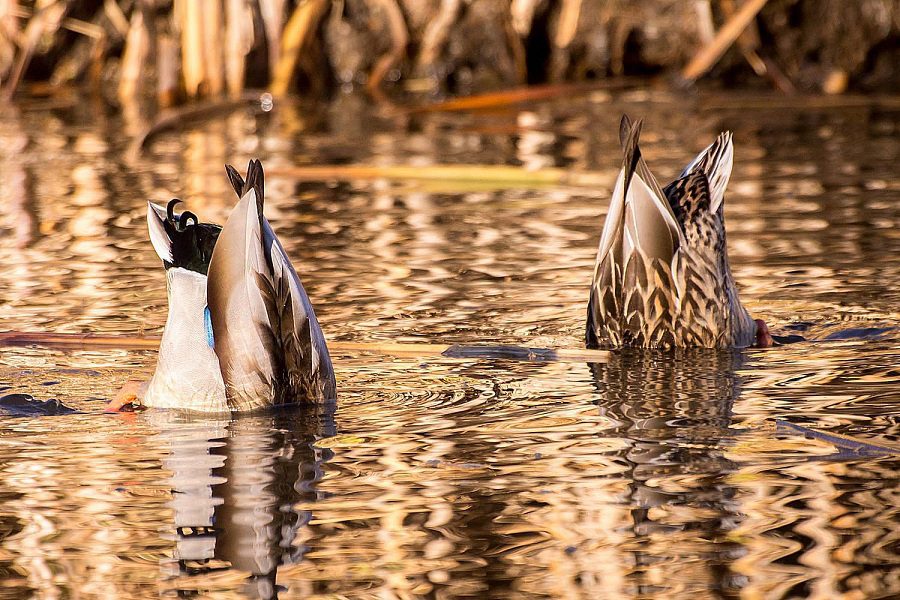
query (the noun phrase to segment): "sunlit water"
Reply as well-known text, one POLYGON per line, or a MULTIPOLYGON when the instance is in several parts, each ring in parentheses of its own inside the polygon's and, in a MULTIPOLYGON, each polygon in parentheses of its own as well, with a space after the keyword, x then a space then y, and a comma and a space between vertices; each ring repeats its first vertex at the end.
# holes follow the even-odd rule
MULTIPOLYGON (((684 98, 629 92, 550 101, 481 113, 401 113, 344 99, 326 108, 282 104, 269 114, 242 110, 160 135, 136 161, 128 153, 144 122, 96 104, 37 100, 0 114, 0 330, 158 334, 166 317, 165 279, 145 232, 145 202, 182 198, 202 219, 222 223, 234 201, 221 166, 259 156, 268 170, 307 164, 502 164, 600 171, 612 182, 620 161, 616 135, 621 112, 645 118, 643 151, 661 179, 669 179, 722 128, 735 131, 736 165, 726 203, 732 265, 748 308, 780 334, 801 334, 808 342, 736 353, 614 354, 606 364, 538 363, 336 354, 338 409, 219 420, 154 411, 110 417, 99 412, 124 381, 149 377, 156 360, 153 351, 0 349, 0 394, 28 393, 40 400, 55 398, 82 412, 55 416, 0 415, 0 597, 140 598, 158 595, 411 598, 416 597, 691 598, 744 597, 889 598, 900 594, 898 387, 900 383, 900 254, 900 110, 866 102, 835 106, 778 105, 779 98, 684 98), (848 438, 807 437, 785 422, 848 438)), ((580 347, 590 275, 610 188, 522 187, 373 180, 307 182, 271 174, 266 183, 268 216, 294 261, 329 340, 387 341, 580 347)))

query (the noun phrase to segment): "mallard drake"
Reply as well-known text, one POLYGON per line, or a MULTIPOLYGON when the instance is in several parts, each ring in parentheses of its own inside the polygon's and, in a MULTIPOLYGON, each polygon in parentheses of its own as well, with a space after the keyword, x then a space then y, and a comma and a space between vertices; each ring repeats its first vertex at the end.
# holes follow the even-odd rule
POLYGON ((155 372, 149 383, 133 393, 144 406, 178 408, 209 412, 245 411, 285 404, 320 403, 336 399, 336 384, 329 353, 310 301, 284 249, 263 214, 264 196, 264 172, 258 159, 249 163, 246 180, 229 164, 225 169, 239 200, 224 226, 200 222, 194 213, 173 211, 179 201, 173 200, 165 208, 148 202, 147 217, 151 243, 165 266, 169 308, 155 372))
POLYGON ((642 123, 623 116, 620 126, 620 139, 624 153, 624 163, 616 181, 598 249, 587 312, 586 342, 588 347, 637 347, 665 349, 679 347, 728 348, 771 345, 772 341, 764 322, 753 319, 742 305, 728 262, 723 203, 725 190, 731 174, 733 159, 732 134, 722 133, 688 165, 677 179, 662 189, 644 161, 638 143, 642 123))

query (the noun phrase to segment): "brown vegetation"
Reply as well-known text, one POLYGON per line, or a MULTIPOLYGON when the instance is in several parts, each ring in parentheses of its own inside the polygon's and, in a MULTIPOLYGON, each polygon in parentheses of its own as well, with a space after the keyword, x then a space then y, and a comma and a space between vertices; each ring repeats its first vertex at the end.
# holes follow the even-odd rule
POLYGON ((508 88, 526 83, 580 81, 628 75, 671 75, 674 81, 693 81, 702 77, 725 84, 770 85, 789 93, 795 90, 839 93, 850 87, 893 91, 898 85, 897 41, 900 36, 900 0, 464 0, 0 0, 0 88, 7 99, 26 81, 62 86, 85 83, 123 100, 154 95, 163 106, 195 98, 239 97, 245 88, 268 88, 278 96, 294 91, 319 96, 360 88, 376 96, 414 94, 437 97, 508 88))

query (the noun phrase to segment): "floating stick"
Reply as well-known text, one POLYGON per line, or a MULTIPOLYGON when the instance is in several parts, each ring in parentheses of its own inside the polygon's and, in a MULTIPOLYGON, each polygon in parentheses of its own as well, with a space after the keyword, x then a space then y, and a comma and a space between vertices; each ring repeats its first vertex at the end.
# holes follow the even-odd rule
MULTIPOLYGON (((347 342, 333 341, 328 344, 329 351, 336 354, 347 354, 362 352, 393 356, 411 356, 471 359, 510 360, 533 362, 578 362, 601 363, 608 361, 609 352, 600 350, 561 348, 534 348, 510 345, 452 345, 384 342, 347 342)), ((125 336, 70 333, 28 332, 0 332, 0 346, 38 346, 68 349, 116 349, 153 350, 158 348, 160 341, 159 336, 125 336)))

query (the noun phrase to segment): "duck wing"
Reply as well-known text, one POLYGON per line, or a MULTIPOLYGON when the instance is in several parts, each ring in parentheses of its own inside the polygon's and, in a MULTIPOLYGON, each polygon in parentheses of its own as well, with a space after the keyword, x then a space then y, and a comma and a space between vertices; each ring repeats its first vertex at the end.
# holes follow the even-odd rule
POLYGON ((681 176, 664 189, 665 194, 684 230, 685 244, 674 266, 675 277, 678 290, 678 325, 676 334, 678 346, 717 347, 743 347, 752 343, 755 333, 755 324, 741 303, 728 260, 724 213, 724 194, 731 175, 733 160, 732 134, 724 131, 686 167, 681 176))
POLYGON ((620 126, 620 137, 623 142, 624 162, 617 179, 599 247, 588 307, 586 342, 589 347, 631 345, 657 347, 671 345, 674 308, 674 284, 672 276, 672 263, 683 243, 683 234, 678 221, 661 188, 644 161, 638 144, 642 121, 632 123, 625 115, 620 126))
POLYGON ((715 141, 697 155, 685 168, 678 179, 683 178, 694 172, 701 172, 706 176, 709 186, 710 208, 712 212, 718 212, 723 204, 725 191, 730 178, 733 166, 733 137, 731 131, 721 133, 715 141))
POLYGON ((666 196, 684 226, 685 244, 672 267, 677 291, 676 297, 677 303, 676 340, 678 346, 699 347, 719 347, 725 345, 724 337, 727 332, 727 312, 723 307, 729 281, 726 276, 727 262, 725 251, 724 225, 720 214, 711 211, 711 192, 708 180, 702 169, 696 169, 665 187, 666 196))
MULTIPOLYGON (((214 349, 218 357, 229 405, 234 410, 250 410, 276 404, 320 402, 334 399, 336 395, 333 368, 321 329, 305 291, 282 246, 262 213, 262 203, 257 194, 262 192, 262 168, 258 162, 251 164, 246 182, 240 181, 243 194, 219 236, 210 262, 207 297, 213 331, 214 349)), ((238 182, 228 172, 233 184, 238 182)))

